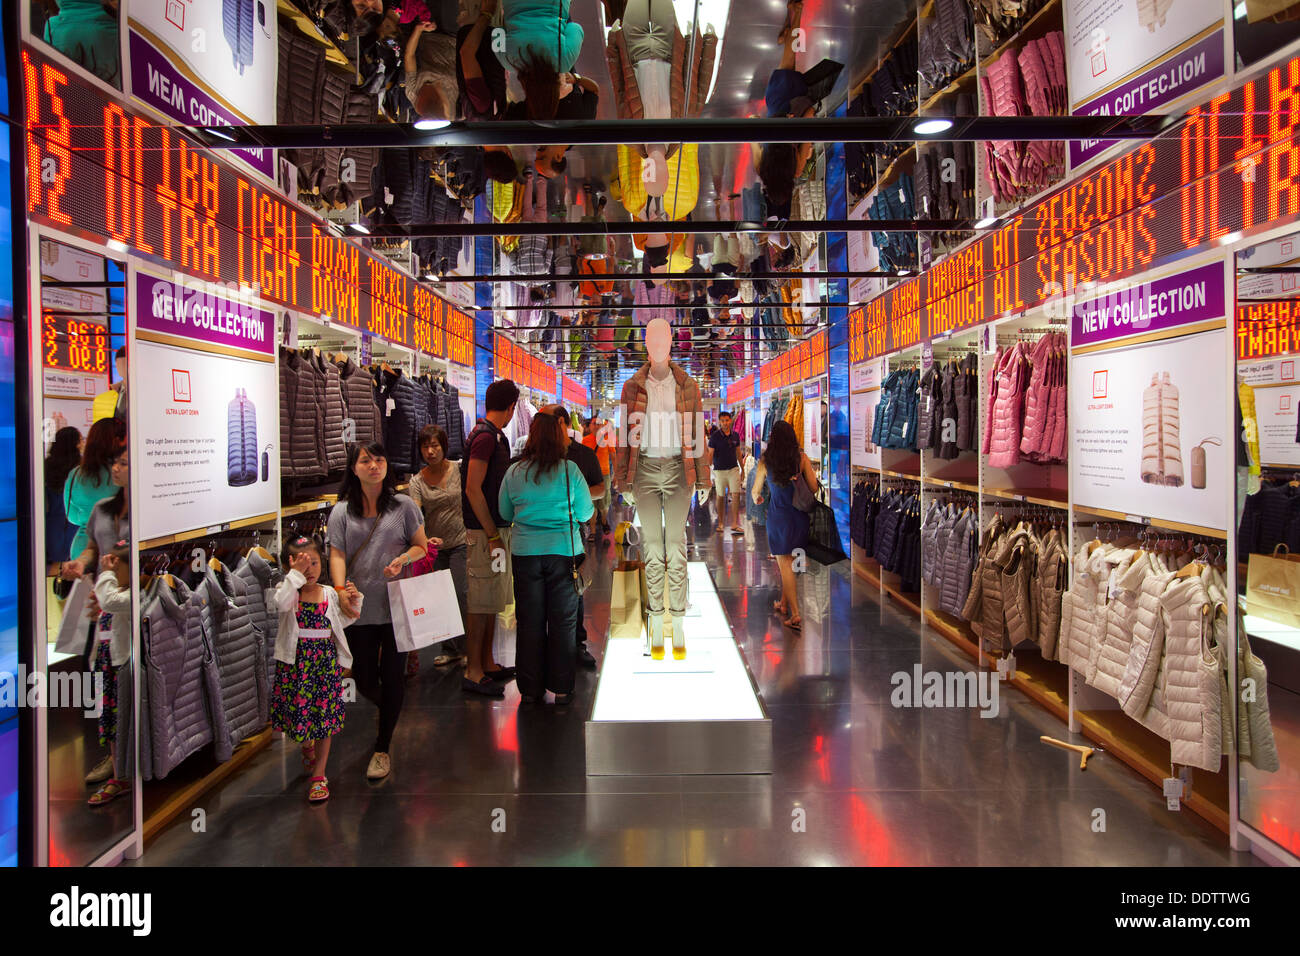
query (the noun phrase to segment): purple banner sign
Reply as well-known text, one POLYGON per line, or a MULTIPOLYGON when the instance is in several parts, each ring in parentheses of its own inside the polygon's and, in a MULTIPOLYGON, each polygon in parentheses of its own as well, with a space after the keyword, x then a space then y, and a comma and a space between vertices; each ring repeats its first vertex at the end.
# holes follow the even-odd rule
MULTIPOLYGON (((131 95, 181 124, 187 126, 245 125, 244 121, 182 74, 162 52, 156 49, 141 35, 131 29, 129 36, 131 95)), ((229 151, 269 178, 274 174, 274 151, 269 149, 236 149, 229 151)))
POLYGON ((275 354, 275 313, 213 293, 203 285, 186 286, 139 272, 136 277, 136 328, 180 337, 202 343, 238 348, 267 355, 275 354))
POLYGON ((1151 331, 1158 331, 1227 316, 1223 264, 1216 263, 1126 289, 1111 295, 1075 305, 1072 316, 1072 347, 1088 345, 1151 331))
MULTIPOLYGON (((1206 83, 1221 78, 1224 73, 1224 36, 1220 30, 1108 92, 1089 101, 1073 111, 1075 115, 1098 116, 1140 115, 1155 111, 1162 105, 1187 94, 1206 83)), ((1070 142, 1071 165, 1076 166, 1114 145, 1119 141, 1103 140, 1085 140, 1070 142)))

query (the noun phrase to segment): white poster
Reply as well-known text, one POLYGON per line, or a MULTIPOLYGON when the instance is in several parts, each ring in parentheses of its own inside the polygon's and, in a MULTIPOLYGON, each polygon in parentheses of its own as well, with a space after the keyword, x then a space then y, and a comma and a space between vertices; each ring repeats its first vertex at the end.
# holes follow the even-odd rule
POLYGON ((1300 466, 1300 383, 1273 387, 1254 389, 1256 417, 1259 431, 1260 458, 1263 464, 1281 466, 1300 466))
POLYGON ((141 489, 141 510, 134 520, 141 538, 148 539, 275 512, 279 508, 278 376, 275 364, 137 340, 134 348, 140 368, 151 372, 136 374, 137 395, 132 398, 134 425, 138 430, 142 460, 131 462, 141 489), (249 449, 255 450, 251 468, 248 459, 249 449))
POLYGON ((884 378, 883 371, 884 358, 876 358, 850 366, 850 392, 857 392, 880 387, 884 378))
POLYGON ((821 391, 819 386, 811 386, 804 389, 805 403, 803 420, 804 424, 804 446, 805 452, 814 463, 820 463, 822 455, 822 403, 820 395, 821 391))
MULTIPOLYGON (((1223 6, 1220 0, 1065 0, 1065 15, 1069 30, 1066 39, 1069 93, 1072 106, 1090 99, 1100 92, 1141 70, 1222 20, 1223 6)), ((1139 105, 1129 113, 1148 112, 1139 105)))
POLYGON ((1222 530, 1227 530, 1226 504, 1232 493, 1224 486, 1234 448, 1232 435, 1226 433, 1224 408, 1232 405, 1222 357, 1229 345, 1226 330, 1216 330, 1149 343, 1072 355, 1069 369, 1071 446, 1070 463, 1073 480, 1073 501, 1079 505, 1222 530))
POLYGON ((880 399, 879 389, 870 391, 852 394, 850 398, 851 432, 851 465, 869 468, 882 468, 881 449, 871 443, 871 428, 876 408, 880 399))
POLYGON ((1290 298, 1297 298, 1298 280, 1300 276, 1296 273, 1252 273, 1237 276, 1237 294, 1239 300, 1290 298))

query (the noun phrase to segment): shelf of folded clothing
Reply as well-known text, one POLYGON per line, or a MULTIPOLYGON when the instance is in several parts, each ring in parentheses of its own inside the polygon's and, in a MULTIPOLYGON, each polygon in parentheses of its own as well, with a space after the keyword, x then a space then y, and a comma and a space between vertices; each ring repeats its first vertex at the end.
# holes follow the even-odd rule
POLYGON ((980 70, 985 70, 999 57, 1010 48, 1022 46, 1027 41, 1039 38, 1054 29, 1061 30, 1061 0, 1049 0, 1038 11, 1028 18, 1020 29, 1003 42, 991 53, 980 57, 980 70))
POLYGON ((977 68, 973 63, 970 68, 954 79, 941 89, 929 96, 920 107, 919 115, 923 116, 928 114, 938 103, 948 96, 966 89, 974 89, 977 77, 977 68))
POLYGON ((978 484, 964 482, 956 480, 951 480, 930 476, 923 478, 923 483, 928 486, 939 487, 965 491, 978 494, 980 490, 978 484))
POLYGON ((323 45, 326 49, 326 60, 335 64, 354 71, 354 66, 346 55, 333 41, 326 37, 309 17, 288 0, 277 0, 277 11, 280 16, 291 20, 302 33, 323 45))
POLYGON ((1068 505, 1068 498, 1066 489, 1046 488, 986 488, 982 491, 985 496, 1001 500, 1020 502, 1058 509, 1066 509, 1068 505))
POLYGON ((138 543, 138 549, 142 551, 165 546, 172 544, 268 523, 274 522, 277 516, 274 512, 222 523, 215 526, 208 526, 187 531, 143 540, 138 543))

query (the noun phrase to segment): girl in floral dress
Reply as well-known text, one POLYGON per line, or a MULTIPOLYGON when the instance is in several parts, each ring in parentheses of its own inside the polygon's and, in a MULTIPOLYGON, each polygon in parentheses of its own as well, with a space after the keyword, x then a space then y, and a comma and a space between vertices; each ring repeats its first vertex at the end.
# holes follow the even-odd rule
MULTIPOLYGON (((342 669, 352 666, 352 658, 343 629, 357 619, 347 614, 334 588, 318 583, 322 568, 322 546, 315 538, 300 537, 287 543, 281 562, 290 569, 273 594, 280 615, 276 644, 276 674, 271 703, 272 726, 300 744, 304 767, 311 775, 307 799, 314 804, 328 799, 329 791, 325 771, 332 737, 342 731, 344 723, 342 669)), ((356 594, 360 610, 360 594, 349 584, 350 593, 356 594)))

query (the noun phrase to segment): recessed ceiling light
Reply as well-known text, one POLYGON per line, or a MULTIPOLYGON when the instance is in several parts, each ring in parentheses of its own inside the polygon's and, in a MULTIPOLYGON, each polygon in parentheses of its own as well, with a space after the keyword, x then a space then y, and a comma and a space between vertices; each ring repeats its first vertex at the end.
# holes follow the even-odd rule
POLYGON ((415 129, 423 131, 428 131, 446 128, 450 125, 450 121, 443 119, 420 119, 413 124, 415 129))
POLYGON ((944 118, 934 118, 921 120, 914 124, 913 130, 916 135, 932 135, 944 132, 952 128, 953 124, 952 120, 944 118))
POLYGON ((975 229, 985 229, 994 225, 997 221, 997 217, 986 216, 975 222, 975 229))
POLYGON ((368 235, 371 231, 365 225, 359 222, 348 223, 349 228, 355 232, 368 235))

